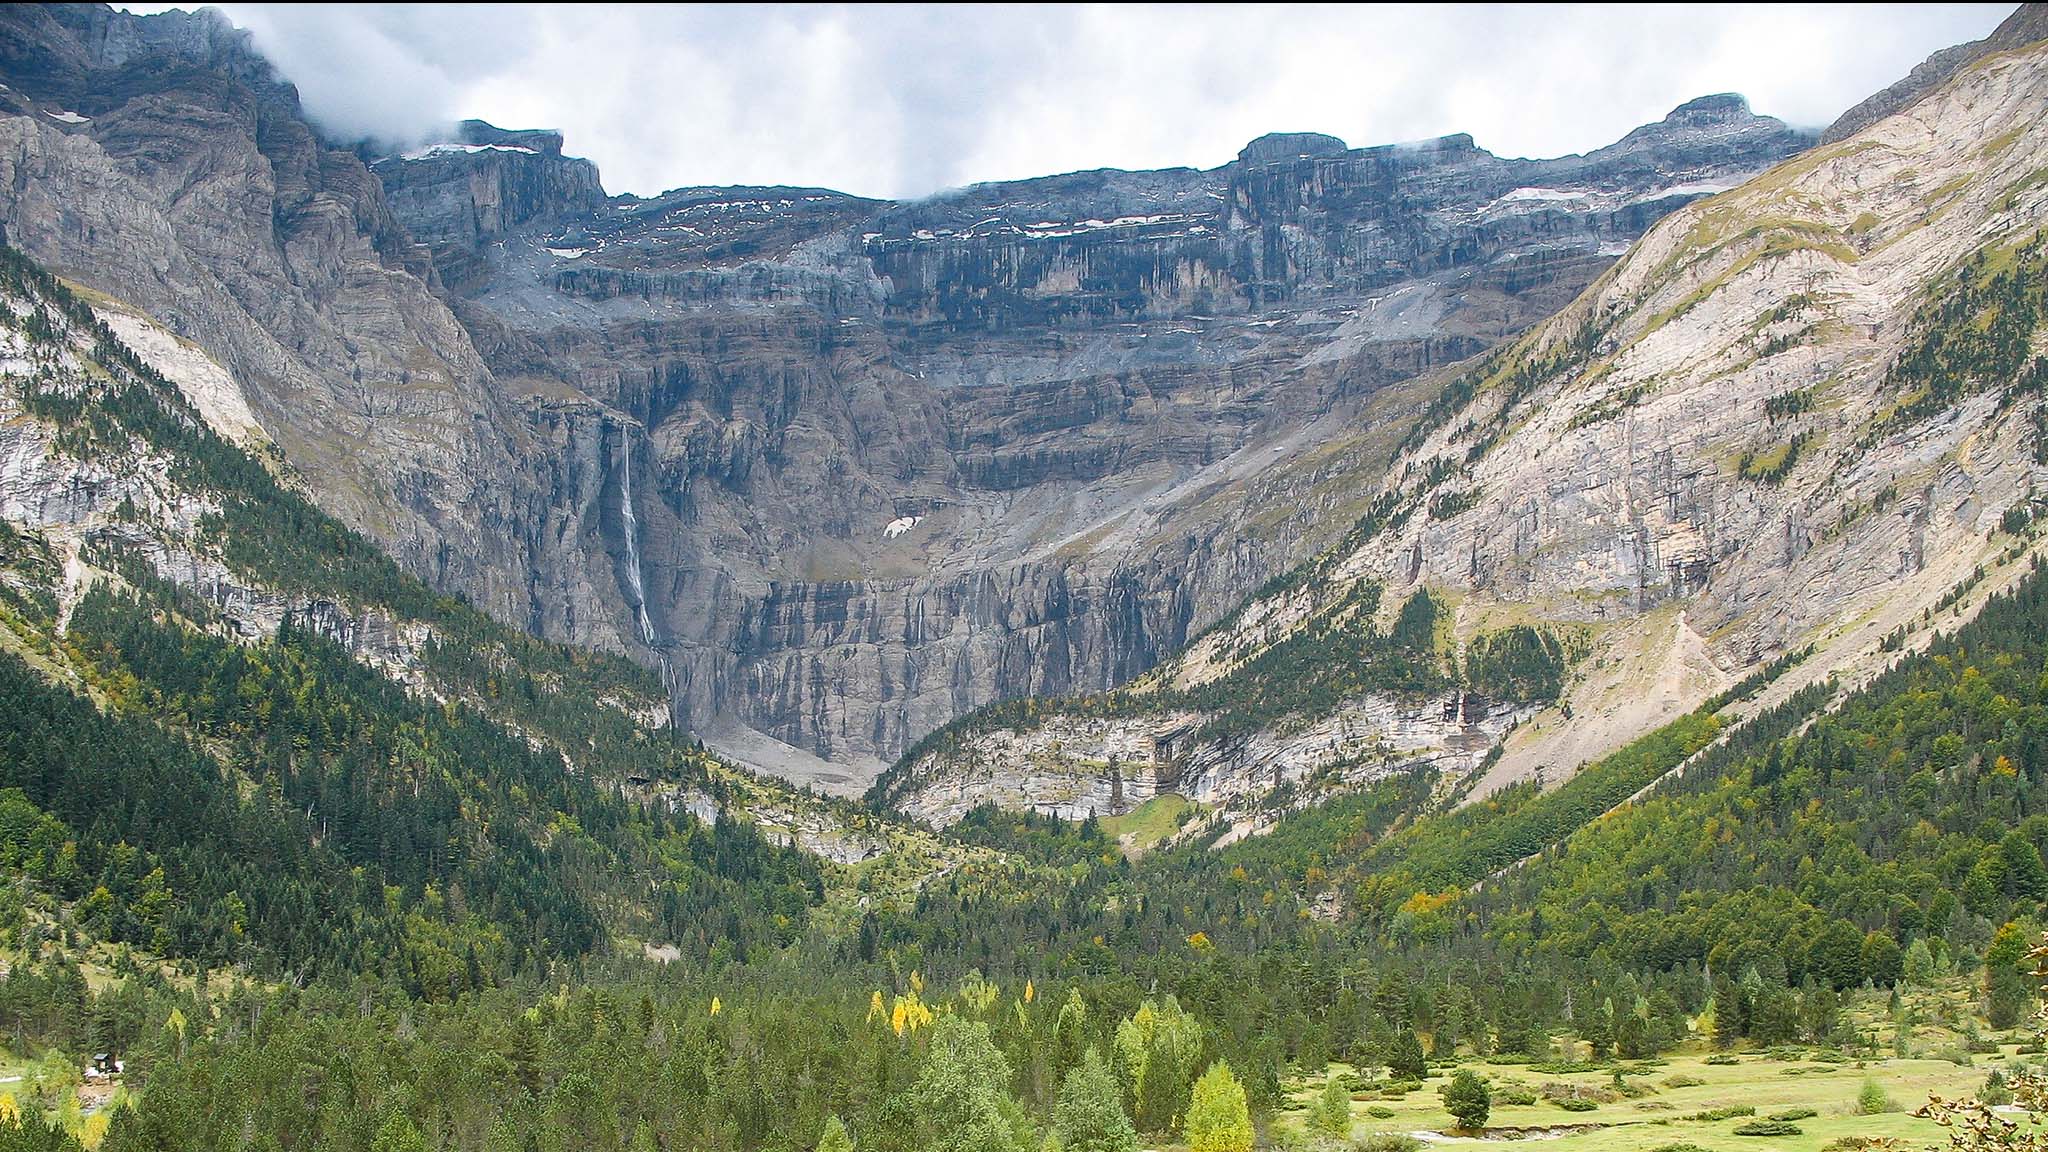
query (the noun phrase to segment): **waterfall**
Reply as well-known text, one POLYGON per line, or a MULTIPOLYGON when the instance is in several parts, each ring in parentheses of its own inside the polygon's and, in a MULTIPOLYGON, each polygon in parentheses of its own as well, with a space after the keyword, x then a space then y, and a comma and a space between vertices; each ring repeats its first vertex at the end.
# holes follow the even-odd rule
POLYGON ((656 646, 657 634, 647 608, 642 558, 639 543, 639 525, 632 489, 631 446, 631 429, 621 425, 621 509, 627 559, 627 580, 642 641, 657 655, 663 687, 673 709, 676 689, 671 664, 666 651, 656 646))
POLYGON ((646 607, 642 562, 639 546, 639 528, 632 490, 630 444, 630 429, 622 429, 621 502, 628 563, 628 580, 643 641, 652 648, 655 640, 655 631, 646 607))

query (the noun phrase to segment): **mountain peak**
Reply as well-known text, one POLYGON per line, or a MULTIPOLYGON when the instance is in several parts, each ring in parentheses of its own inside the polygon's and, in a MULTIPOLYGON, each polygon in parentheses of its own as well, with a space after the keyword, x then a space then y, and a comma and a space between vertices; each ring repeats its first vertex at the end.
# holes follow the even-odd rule
POLYGON ((1747 98, 1738 93, 1729 92, 1701 96, 1678 106, 1665 116, 1665 121, 1700 122, 1733 119, 1747 119, 1754 115, 1747 98))
POLYGON ((480 119, 466 119, 458 125, 459 142, 470 145, 489 145, 524 148, 545 155, 558 156, 562 153, 564 138, 560 131, 552 129, 503 129, 480 119))
POLYGON ((1323 158, 1339 156, 1350 150, 1342 139, 1327 134, 1308 132, 1275 132, 1263 135, 1247 144, 1238 155, 1238 162, 1246 164, 1264 164, 1300 158, 1323 158))

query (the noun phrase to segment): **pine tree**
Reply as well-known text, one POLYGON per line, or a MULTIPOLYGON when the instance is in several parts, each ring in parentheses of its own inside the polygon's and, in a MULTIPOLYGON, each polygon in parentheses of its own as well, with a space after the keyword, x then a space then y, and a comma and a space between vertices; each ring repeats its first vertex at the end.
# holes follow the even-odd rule
POLYGON ((1426 1079, 1428 1075, 1426 1058, 1419 1040, 1412 1031, 1403 1029, 1391 1039, 1383 1060, 1391 1076, 1398 1079, 1419 1080, 1426 1079))
POLYGON ((1340 1075, 1331 1074, 1311 1110, 1307 1123, 1312 1130, 1339 1140, 1347 1139, 1351 1126, 1351 1102, 1350 1093, 1340 1075))
POLYGON ((1458 1069, 1444 1093, 1445 1108, 1457 1119, 1459 1127, 1467 1129, 1484 1128, 1490 1114, 1491 1100, 1490 1090, 1484 1081, 1468 1069, 1458 1069))

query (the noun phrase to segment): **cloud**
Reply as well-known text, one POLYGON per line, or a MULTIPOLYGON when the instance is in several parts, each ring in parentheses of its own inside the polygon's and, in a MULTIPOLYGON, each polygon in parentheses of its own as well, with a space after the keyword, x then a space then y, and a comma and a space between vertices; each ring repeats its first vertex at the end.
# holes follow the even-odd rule
POLYGON ((222 5, 299 88, 309 113, 337 136, 417 142, 470 115, 505 126, 562 128, 570 151, 596 160, 610 190, 646 194, 689 184, 798 184, 902 198, 972 182, 1104 167, 1215 166, 1268 130, 1316 130, 1365 145, 1466 131, 1497 154, 1549 156, 1596 148, 1699 94, 1740 90, 1758 111, 1817 128, 1935 50, 1988 33, 2012 6, 1302 7, 515 6, 283 5, 222 5))

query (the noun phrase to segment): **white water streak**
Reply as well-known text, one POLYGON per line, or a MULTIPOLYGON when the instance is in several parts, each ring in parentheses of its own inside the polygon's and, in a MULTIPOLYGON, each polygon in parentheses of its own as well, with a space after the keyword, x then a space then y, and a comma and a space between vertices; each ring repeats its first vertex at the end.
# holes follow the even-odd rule
POLYGON ((628 562, 627 578, 637 622, 644 643, 655 652, 659 662, 662 684, 673 709, 677 690, 672 666, 667 652, 657 647, 657 634, 647 608, 642 559, 639 543, 639 524, 632 491, 632 473, 630 447, 631 429, 622 426, 621 495, 621 508, 628 562))
POLYGON ((655 640, 655 631, 647 609, 639 541, 639 528, 632 491, 630 444, 630 430, 622 429, 621 503, 627 553, 629 586, 634 598, 634 606, 643 641, 652 648, 655 640))

